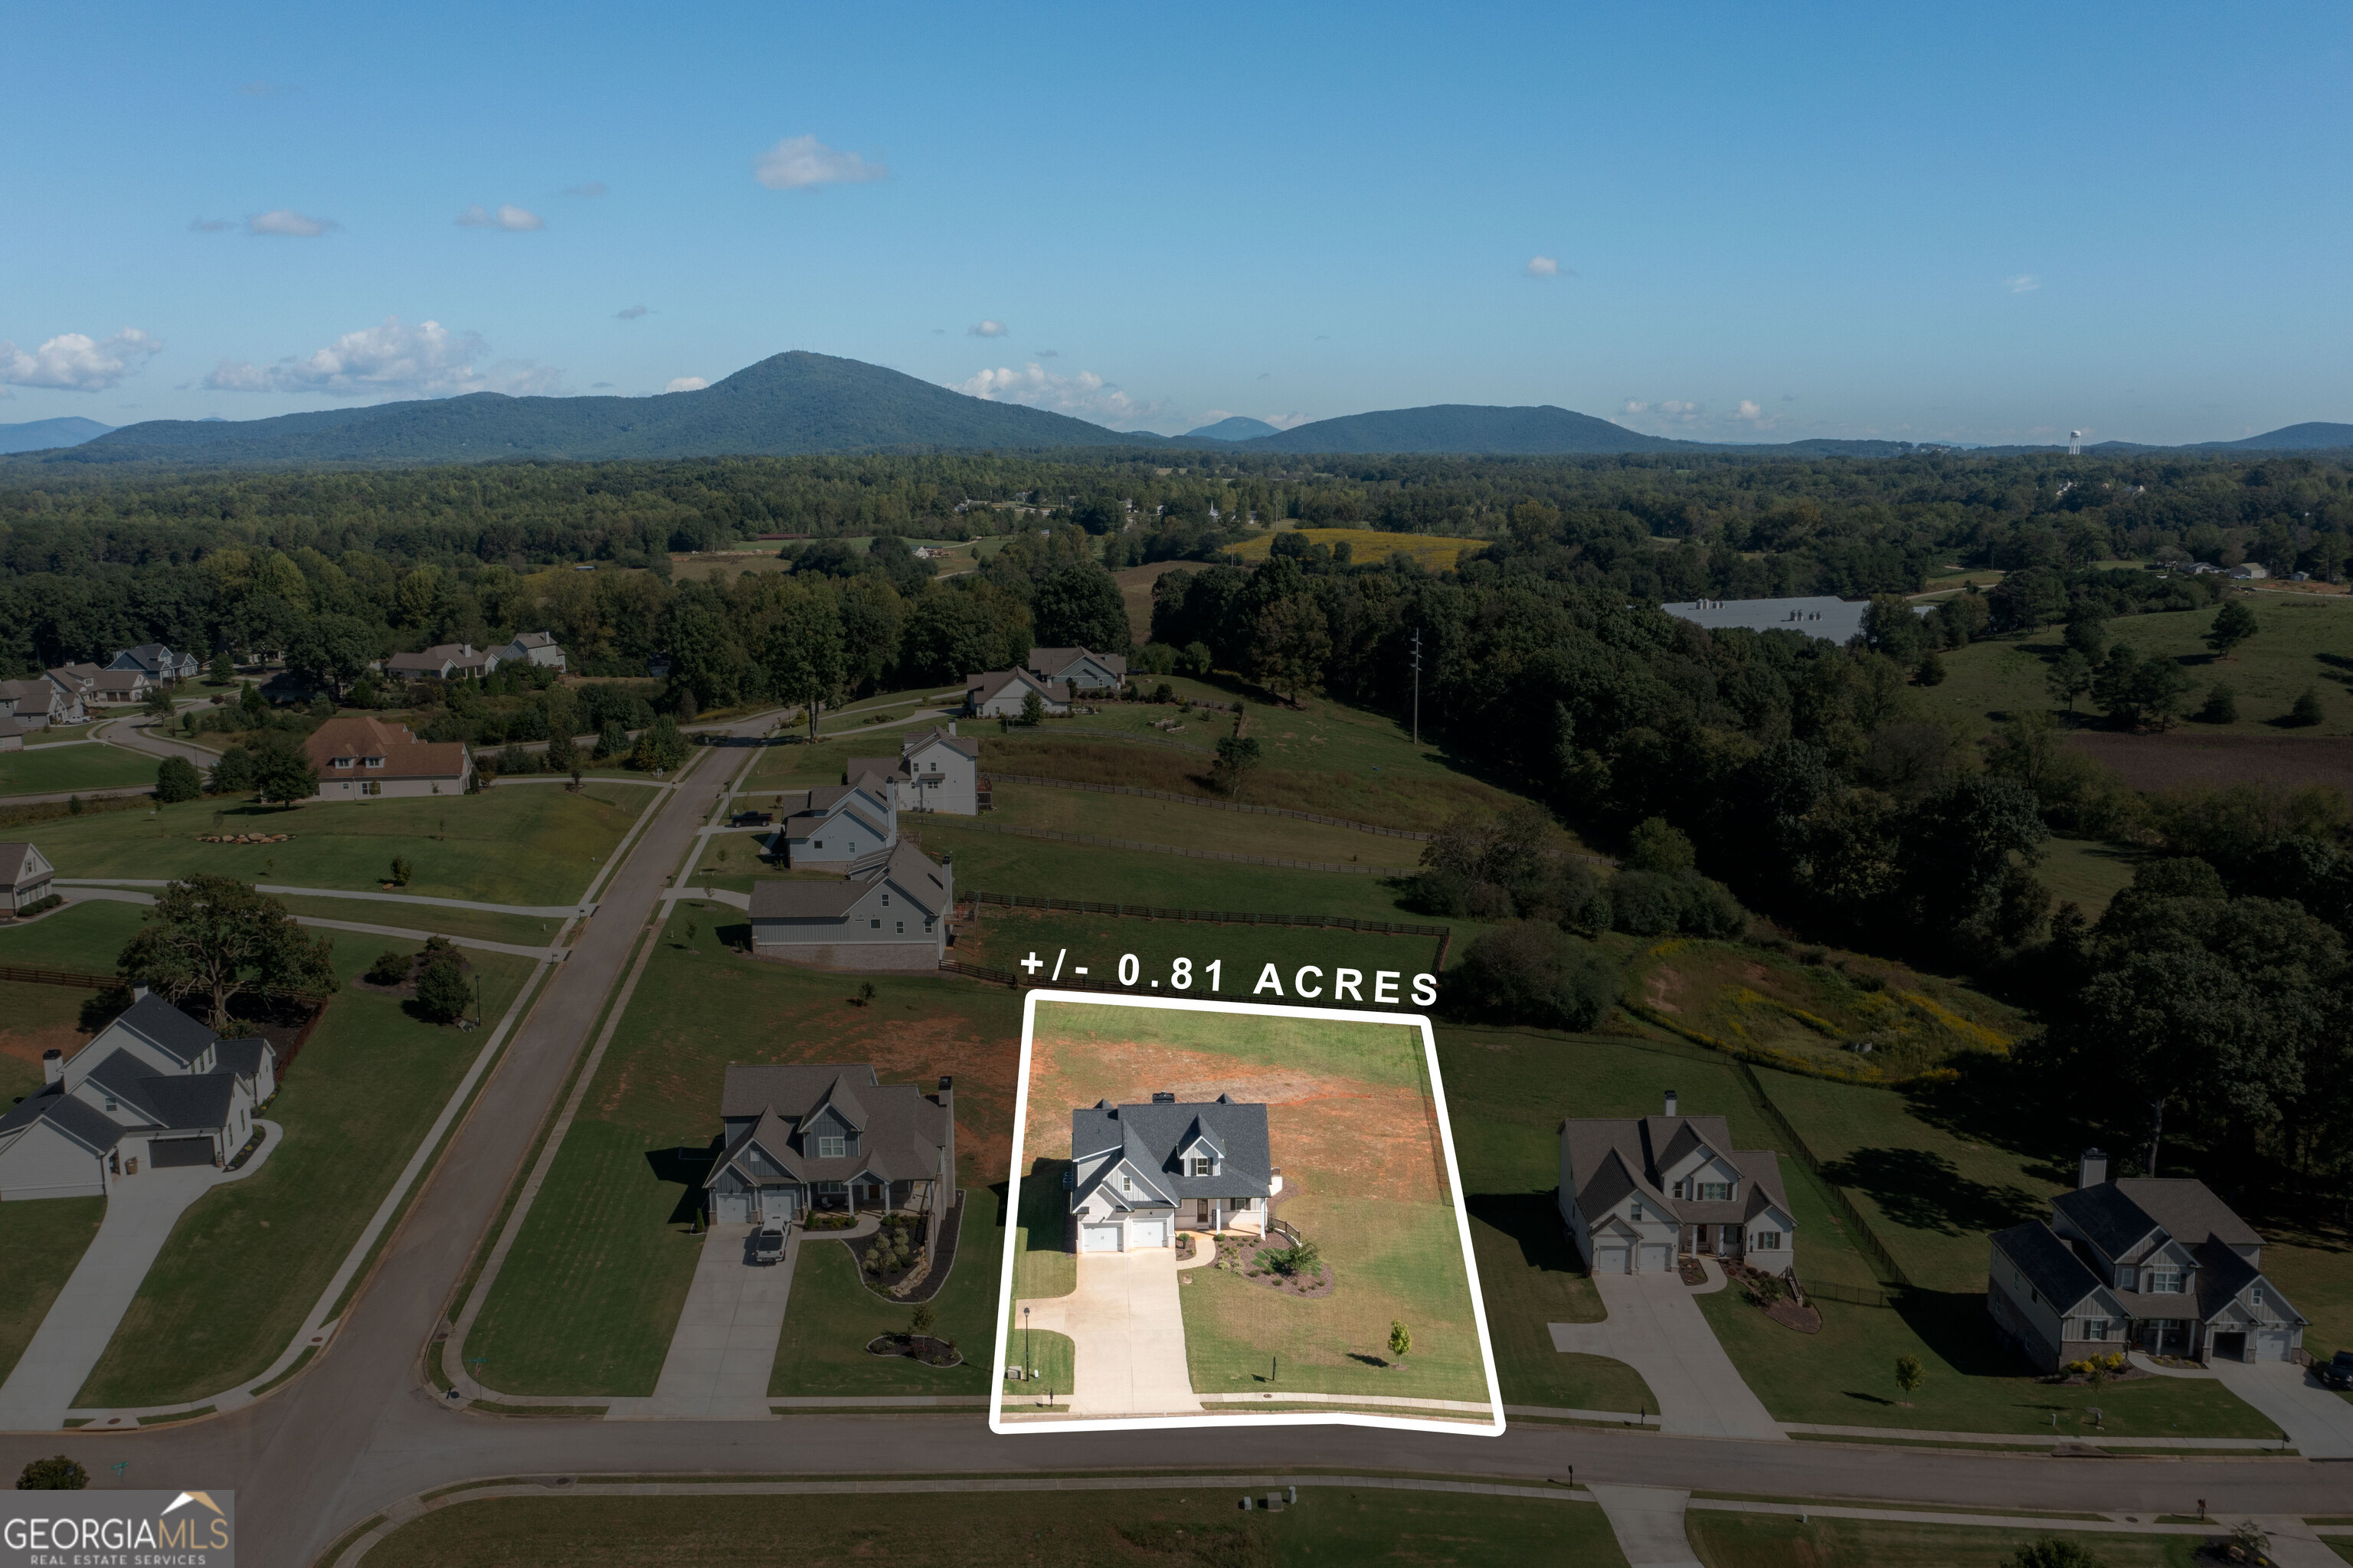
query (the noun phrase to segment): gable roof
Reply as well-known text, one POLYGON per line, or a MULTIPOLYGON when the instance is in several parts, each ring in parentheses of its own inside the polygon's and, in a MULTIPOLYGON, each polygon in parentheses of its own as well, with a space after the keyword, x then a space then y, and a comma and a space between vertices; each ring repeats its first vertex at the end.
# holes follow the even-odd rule
POLYGON ((934 862, 911 842, 901 841, 882 863, 838 877, 772 877, 756 880, 750 895, 749 915, 754 920, 841 919, 880 884, 887 882, 927 916, 937 919, 946 915, 950 881, 944 867, 934 862))
POLYGON ((730 1065, 723 1090, 723 1119, 753 1122, 714 1166, 712 1178, 738 1157, 745 1142, 757 1141, 787 1176, 799 1181, 849 1181, 865 1172, 888 1181, 937 1177, 947 1142, 951 1112, 913 1085, 879 1085, 871 1065, 730 1065), (841 1112, 856 1129, 860 1147, 857 1152, 827 1160, 807 1146, 799 1129, 828 1105, 841 1112))
POLYGON ((944 729, 936 727, 902 743, 902 758, 910 758, 935 744, 958 752, 976 761, 980 754, 980 744, 977 738, 955 736, 944 729))
POLYGON ((0 842, 0 889, 12 889, 36 882, 51 874, 53 869, 29 841, 0 842))
POLYGON ((557 646, 556 641, 549 631, 518 633, 512 644, 527 650, 557 646))
POLYGON ((1043 702, 1060 704, 1060 700, 1026 669, 1011 670, 968 674, 965 679, 968 700, 976 705, 991 702, 1008 688, 1017 684, 1038 693, 1043 702))
POLYGON ((2053 1208, 2066 1217, 2099 1252, 2110 1258, 2122 1256, 2164 1227, 2115 1182, 2105 1181, 2060 1193, 2052 1201, 2053 1208))
POLYGON ((1073 1160, 1118 1151, 1116 1158, 1108 1158, 1073 1192, 1073 1206, 1101 1187, 1121 1162, 1132 1165, 1164 1202, 1192 1197, 1263 1197, 1271 1192, 1271 1165, 1266 1105, 1234 1101, 1222 1095, 1217 1101, 1099 1105, 1071 1111, 1073 1160), (1196 1177, 1184 1174, 1178 1164, 1181 1150, 1205 1130, 1219 1141, 1223 1170, 1216 1176, 1196 1177))
POLYGON ((1739 1223, 1762 1213, 1768 1205, 1795 1224, 1775 1150, 1734 1149, 1727 1121, 1723 1116, 1568 1118, 1563 1122, 1562 1138, 1578 1209, 1591 1222, 1636 1192, 1656 1205, 1662 1216, 1692 1223, 1739 1223), (1663 1172, 1686 1156, 1701 1150, 1739 1172, 1740 1193, 1729 1201, 1672 1198, 1663 1182, 1663 1172))
POLYGON ((326 721, 304 741, 304 752, 325 782, 341 773, 381 779, 458 779, 466 773, 466 747, 462 742, 430 743, 418 740, 407 727, 364 715, 343 715, 326 721), (338 770, 332 766, 338 758, 359 761, 370 758, 383 758, 380 768, 357 767, 338 770))
MULTIPOLYGON (((151 991, 113 1020, 108 1028, 121 1026, 139 1035, 183 1066, 191 1065, 219 1039, 216 1033, 155 992, 151 991)), ((96 1045, 105 1038, 105 1029, 90 1044, 96 1045)))
POLYGON ((2177 1240, 2192 1246, 2211 1239, 2231 1246, 2262 1246, 2262 1238, 2200 1180, 2179 1178, 2125 1178, 2109 1183, 2177 1240))
POLYGON ((95 1154, 102 1154, 115 1146, 128 1130, 95 1107, 63 1091, 61 1086, 49 1084, 0 1115, 0 1138, 37 1122, 44 1122, 95 1154))
POLYGON ((2062 1315, 2103 1287, 2101 1281, 2064 1242, 2043 1223, 2034 1220, 1993 1233, 1989 1240, 2016 1266, 2022 1277, 2062 1315))

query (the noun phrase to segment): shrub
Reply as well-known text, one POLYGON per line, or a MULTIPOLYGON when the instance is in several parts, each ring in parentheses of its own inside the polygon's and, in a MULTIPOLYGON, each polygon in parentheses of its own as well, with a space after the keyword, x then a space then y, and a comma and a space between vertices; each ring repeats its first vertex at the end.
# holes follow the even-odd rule
POLYGON ((195 767, 185 758, 172 757, 162 760, 157 770, 156 799, 164 803, 177 803, 197 799, 202 794, 203 781, 195 767))
POLYGON ((1651 871, 1622 871, 1608 886, 1613 926, 1618 931, 1642 938, 1676 934, 1719 938, 1736 935, 1746 926, 1746 913, 1725 887, 1690 870, 1671 874, 1651 871))
POLYGON ((25 1466, 16 1483, 16 1489, 85 1489, 90 1478, 86 1468, 77 1461, 62 1454, 50 1458, 35 1458, 25 1466))
POLYGON ((2217 725, 2235 722, 2239 715, 2233 689, 2226 683, 2218 683, 2210 688, 2203 704, 2195 715, 2199 722, 2217 725))
POLYGON ((417 1010, 432 1022, 448 1024, 464 1016, 472 1001, 471 988, 459 963, 449 960, 427 963, 418 980, 416 1000, 417 1010))
POLYGON ((1450 1008, 1468 1017, 1568 1030, 1592 1028, 1619 999, 1620 979, 1615 968, 1595 949, 1551 925, 1524 920, 1503 926, 1471 942, 1448 990, 1450 1008))
POLYGON ((410 885, 413 875, 413 865, 406 858, 396 855, 390 863, 388 878, 396 886, 406 887, 410 885))
POLYGON ((1625 865, 1631 870, 1672 874, 1690 869, 1695 863, 1695 853, 1690 837, 1661 817, 1651 817, 1642 821, 1629 834, 1624 859, 1625 865))
POLYGON ((2063 1537, 2048 1537, 2022 1547, 2005 1563, 2004 1568, 2105 1568, 2105 1560, 2075 1541, 2063 1537))
POLYGON ((1947 677, 1947 672, 1945 662, 1935 650, 1931 649, 1924 652, 1915 669, 1915 680, 1922 687, 1932 687, 1942 683, 1947 677))
POLYGON ((1409 1352, 1412 1341, 1410 1332, 1402 1321, 1393 1320, 1387 1341, 1391 1361, 1401 1360, 1409 1352))
POLYGON ((404 983, 408 978, 412 966, 411 957, 396 950, 387 949, 379 955, 366 972, 365 979, 372 984, 387 987, 404 983))
POLYGON ((2316 688, 2308 686, 2295 700, 2285 717, 2284 722, 2292 726, 2308 726, 2321 724, 2325 715, 2316 688))

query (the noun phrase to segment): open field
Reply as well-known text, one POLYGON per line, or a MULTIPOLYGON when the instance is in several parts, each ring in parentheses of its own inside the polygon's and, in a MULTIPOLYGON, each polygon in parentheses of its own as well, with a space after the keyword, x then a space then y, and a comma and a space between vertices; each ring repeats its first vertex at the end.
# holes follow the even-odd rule
POLYGON ((1069 1157, 1071 1108, 1104 1099, 1134 1103, 1165 1089, 1187 1101, 1230 1094, 1239 1101, 1266 1103, 1273 1162, 1284 1180, 1274 1212, 1318 1245, 1337 1288, 1326 1298, 1293 1298, 1212 1266, 1186 1271, 1181 1292, 1192 1384, 1198 1393, 1245 1393, 1267 1383, 1276 1357, 1282 1388, 1483 1402, 1486 1393, 1468 1279, 1430 1114, 1419 1031, 1408 1026, 1055 1002, 1040 1006, 1033 1042, 1026 1149, 1049 1160, 1069 1157), (1409 1324, 1414 1345, 1400 1365, 1388 1363, 1385 1341, 1392 1320, 1409 1324))
MULTIPOLYGON (((956 1338, 979 1361, 992 1331, 997 1261, 990 1184, 1006 1179, 1019 1002, 1011 991, 944 978, 875 975, 879 998, 863 1009, 850 1001, 858 980, 735 956, 718 939, 719 922, 741 918, 733 909, 682 903, 674 911, 543 1189, 468 1340, 468 1355, 489 1357, 480 1374, 491 1388, 527 1394, 641 1395, 651 1393, 691 1282, 699 1244, 687 1234, 718 1133, 721 1085, 729 1062, 871 1061, 883 1082, 933 1083, 943 1070, 955 1075, 959 1159, 968 1205, 959 1258, 939 1305, 941 1336, 956 1338), (690 952, 683 927, 691 919, 708 932, 690 952)), ((902 1328, 902 1310, 829 1289, 815 1247, 801 1257, 777 1364, 777 1392, 905 1392, 884 1384, 921 1370, 863 1354, 874 1312, 902 1328), (825 1306, 844 1306, 841 1322, 825 1306)), ((971 1379, 963 1369, 930 1376, 971 1379)), ((841 1284, 863 1292, 847 1268, 841 1284)))
POLYGON ((2017 1011, 1949 980, 1921 975, 1899 963, 1822 948, 1817 964, 1755 945, 1672 938, 1632 948, 1627 959, 1626 996, 1630 1001, 1700 1035, 1810 1070, 1865 1081, 1903 1077, 1939 1065, 1957 1052, 2006 1051, 2025 1024, 2017 1011))
MULTIPOLYGON (((1694 1510, 1687 1517, 1687 1533, 1705 1568, 2007 1568, 2020 1549, 2044 1537, 2030 1531, 1890 1521, 1816 1519, 1804 1522, 1791 1516, 1694 1510)), ((2205 1560, 2198 1555, 2201 1538, 2089 1533, 2069 1531, 2062 1538, 2092 1551, 2107 1568, 2188 1568, 2205 1560)))
POLYGON ((1073 789, 998 782, 989 821, 1240 854, 1413 869, 1425 847, 1421 841, 1368 833, 1348 828, 1271 815, 1220 810, 1213 807, 1073 789))
POLYGON ((2034 868, 2034 874, 2052 892, 2056 900, 2076 902, 2088 918, 2096 921, 2116 894, 2130 884, 2139 857, 2135 851, 2094 841, 2053 835, 2043 846, 2043 858, 2034 868))
POLYGON ((1121 589, 1123 600, 1134 641, 1139 645, 1150 641, 1153 602, 1153 587, 1159 577, 1173 570, 1198 570, 1206 564, 1196 561, 1166 560, 1122 569, 1113 574, 1121 589))
POLYGON ((0 1380, 5 1380, 79 1263, 104 1216, 105 1199, 92 1197, 18 1202, 0 1204, 0 1256, 8 1260, 0 1272, 0 1380))
POLYGON ((1295 991, 1301 965, 1321 968, 1308 982, 1322 989, 1322 1004, 1333 1005, 1335 971, 1345 966, 1360 970, 1358 999, 1337 1005, 1375 1007, 1376 975, 1391 971, 1391 1003, 1410 1012, 1412 977, 1436 969, 1437 940, 1429 937, 1377 935, 1324 928, 1243 926, 1037 911, 984 905, 959 927, 955 953, 961 961, 1012 971, 1032 953, 1047 967, 1035 971, 1041 981, 1050 977, 1058 956, 1067 954, 1060 974, 1099 984, 1118 983, 1124 954, 1137 958, 1134 991, 1267 1001, 1301 1000, 1295 991), (1276 964, 1281 991, 1257 992, 1265 963, 1276 964), (1179 958, 1189 961, 1188 985, 1177 986, 1179 958))
MULTIPOLYGON (((1442 572, 1453 569, 1463 558, 1485 549, 1489 541, 1474 538, 1397 533, 1364 528, 1303 527, 1281 532, 1295 532, 1301 539, 1335 548, 1344 542, 1351 547, 1355 561, 1362 565, 1384 562, 1393 554, 1406 554, 1426 571, 1442 572)), ((1229 552, 1246 562, 1261 562, 1268 559, 1277 530, 1271 530, 1246 539, 1229 552)))
POLYGON ((40 823, 36 838, 61 877, 158 878, 207 872, 280 885, 377 890, 396 855, 415 866, 409 894, 534 906, 570 903, 584 894, 598 868, 656 791, 620 783, 596 783, 576 795, 558 787, 497 789, 480 794, 266 809, 216 799, 40 823), (199 842, 198 834, 290 832, 289 842, 243 845, 199 842))
POLYGON ((1558 1500, 1302 1485, 1297 1506, 1281 1514, 1239 1515, 1229 1490, 1174 1483, 1162 1489, 1089 1493, 1084 1508, 1067 1507, 1071 1493, 965 1493, 944 1495, 503 1499, 456 1504, 406 1524, 367 1554, 366 1568, 649 1568, 683 1562, 716 1568, 763 1568, 777 1560, 779 1538, 789 1537, 796 1554, 857 1563, 889 1561, 907 1568, 1028 1568, 1039 1563, 1111 1568, 1285 1568, 1336 1562, 1401 1562, 1438 1568, 1509 1562, 1565 1562, 1585 1568, 1624 1568, 1625 1561, 1599 1507, 1558 1500))
POLYGON ((0 752, 0 796, 154 785, 158 759, 104 744, 49 746, 37 749, 0 752))
MULTIPOLYGON (((346 982, 290 1070, 267 1115, 285 1128, 285 1141, 257 1174, 206 1194, 181 1217, 78 1400, 83 1405, 145 1405, 195 1399, 261 1372, 289 1343, 484 1043, 485 1034, 420 1022, 392 997, 353 990, 348 984, 383 948, 382 940, 344 935, 335 942, 336 971, 346 982)), ((483 1016, 496 1020, 533 970, 528 959, 476 952, 465 955, 481 986, 483 1016)))
MULTIPOLYGON (((2127 644, 2142 656, 2161 655, 2176 660, 2194 682, 2189 710, 2195 711, 2206 688, 2219 681, 2234 688, 2241 719, 2225 726, 2186 721, 2181 733, 2207 736, 2318 737, 2353 734, 2353 599, 2252 594, 2238 597, 2256 613, 2260 630, 2226 660, 2215 656, 2201 641, 2217 613, 2216 608, 2120 617, 2105 623, 2109 642, 2127 644), (2325 722, 2308 729, 2282 731, 2274 724, 2301 692, 2316 684, 2321 692, 2325 722)), ((2064 646, 2055 626, 2019 639, 1989 640, 1944 654, 1948 678, 1923 697, 1934 708, 1949 711, 1981 730, 2004 713, 2061 710, 2045 688, 2047 671, 2064 646)), ((2098 711, 2085 697, 2078 710, 2088 716, 2098 711)))
MULTIPOLYGON (((2162 735, 2138 736, 2087 729, 2070 737, 2072 745, 2116 771, 2131 788, 2152 791, 2190 788, 2221 788, 2258 781, 2294 790, 2316 784, 2331 785, 2353 797, 2353 738, 2326 736, 2327 726, 2286 735, 2235 734, 2228 726, 2218 735, 2208 726, 2192 725, 2162 735)), ((2353 707, 2353 699, 2337 704, 2324 696, 2325 708, 2353 707)))

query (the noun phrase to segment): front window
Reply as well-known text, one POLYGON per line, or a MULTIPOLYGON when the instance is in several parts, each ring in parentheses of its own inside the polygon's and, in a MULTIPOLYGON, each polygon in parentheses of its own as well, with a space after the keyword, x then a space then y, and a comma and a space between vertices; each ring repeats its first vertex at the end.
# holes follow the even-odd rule
POLYGON ((2082 1338, 2086 1340, 2106 1340, 2110 1326, 2105 1319, 2092 1319, 2082 1321, 2082 1338))
POLYGON ((2149 1272, 2147 1289, 2150 1293, 2174 1294, 2182 1290, 2182 1273, 2178 1269, 2154 1269, 2149 1272))
POLYGON ((1782 1244, 1782 1234, 1777 1231, 1761 1231, 1757 1233, 1751 1245, 1752 1250, 1767 1251, 1780 1250, 1782 1244))
POLYGON ((1634 1222, 1639 1223, 1643 1220, 1643 1212, 1641 1203, 1637 1200, 1630 1205, 1630 1218, 1634 1222))
POLYGON ((1698 1184, 1700 1201, 1705 1202, 1729 1202, 1732 1196, 1732 1184, 1728 1182, 1717 1182, 1703 1181, 1698 1184))
POLYGON ((846 1157, 846 1138, 839 1136, 822 1137, 818 1139, 818 1158, 823 1159, 837 1159, 846 1157))

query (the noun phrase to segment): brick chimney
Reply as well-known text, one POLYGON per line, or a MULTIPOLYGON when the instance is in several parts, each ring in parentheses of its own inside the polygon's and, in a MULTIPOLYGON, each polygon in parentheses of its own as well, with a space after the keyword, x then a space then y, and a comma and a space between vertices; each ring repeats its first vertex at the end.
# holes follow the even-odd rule
POLYGON ((1670 1087, 1664 1092, 1663 1116, 1672 1118, 1679 1116, 1677 1091, 1670 1087))
POLYGON ((2079 1159, 2078 1190, 2089 1188, 2106 1182, 2107 1178, 2107 1158, 2104 1151, 2095 1148, 2084 1150, 2079 1159))

